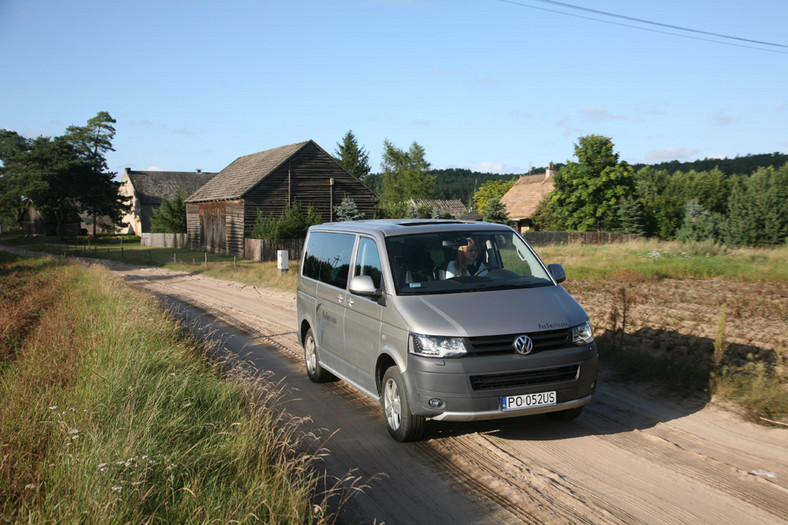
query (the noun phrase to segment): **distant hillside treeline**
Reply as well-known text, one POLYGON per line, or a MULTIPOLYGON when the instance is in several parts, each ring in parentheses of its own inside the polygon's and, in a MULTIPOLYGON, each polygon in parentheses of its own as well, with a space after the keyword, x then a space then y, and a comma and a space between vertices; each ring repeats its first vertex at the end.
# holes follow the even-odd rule
POLYGON ((696 171, 710 171, 717 168, 729 177, 733 175, 750 175, 759 168, 771 166, 778 167, 788 162, 788 154, 774 153, 748 155, 731 159, 717 159, 709 158, 688 162, 671 161, 654 164, 632 164, 636 171, 648 166, 660 170, 664 170, 671 174, 679 171, 683 172, 696 171))

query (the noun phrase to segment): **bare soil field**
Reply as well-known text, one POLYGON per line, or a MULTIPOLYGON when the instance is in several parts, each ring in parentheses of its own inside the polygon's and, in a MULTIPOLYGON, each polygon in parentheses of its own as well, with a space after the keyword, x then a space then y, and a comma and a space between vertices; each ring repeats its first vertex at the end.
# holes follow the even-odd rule
MULTIPOLYGON (((788 430, 756 425, 704 398, 677 397, 661 388, 624 380, 603 368, 598 395, 578 419, 567 424, 544 416, 478 423, 428 423, 425 441, 399 445, 388 438, 378 405, 340 382, 316 386, 306 379, 296 332, 295 294, 158 269, 115 266, 115 271, 131 284, 170 301, 196 309, 227 342, 227 348, 252 361, 261 370, 283 380, 293 395, 288 408, 295 414, 310 417, 315 430, 326 435, 325 468, 329 476, 357 475, 369 485, 345 506, 341 521, 351 523, 500 523, 788 523, 788 430)), ((651 350, 669 352, 716 338, 721 305, 727 305, 725 336, 736 352, 772 351, 785 342, 786 287, 724 283, 720 281, 665 281, 633 285, 613 284, 603 289, 575 284, 567 287, 587 307, 600 332, 626 332, 626 344, 636 346, 651 338, 651 350), (674 336, 674 342, 663 342, 662 335, 674 336)))
POLYGON ((564 286, 587 309, 599 336, 605 332, 624 332, 629 345, 644 347, 662 352, 673 351, 689 351, 688 347, 695 346, 706 350, 712 348, 720 326, 721 314, 724 315, 724 338, 729 347, 727 359, 739 365, 749 359, 760 359, 773 363, 777 361, 775 353, 788 347, 788 285, 777 283, 748 283, 711 279, 707 280, 667 280, 636 282, 615 282, 599 283, 569 282, 564 286))

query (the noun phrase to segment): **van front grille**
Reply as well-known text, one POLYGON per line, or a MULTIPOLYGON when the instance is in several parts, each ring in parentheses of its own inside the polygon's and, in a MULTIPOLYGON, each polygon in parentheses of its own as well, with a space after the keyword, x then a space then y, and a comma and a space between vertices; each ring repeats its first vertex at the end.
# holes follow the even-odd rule
POLYGON ((516 338, 521 335, 528 335, 532 340, 534 344, 532 353, 571 346, 571 329, 561 329, 555 330, 529 333, 525 334, 520 333, 504 335, 472 337, 468 338, 470 344, 469 355, 484 355, 510 353, 514 352, 514 348, 513 344, 516 338))
POLYGON ((523 372, 469 376, 473 390, 486 390, 502 388, 509 388, 536 385, 569 381, 575 380, 578 376, 579 372, 579 365, 570 365, 568 366, 523 372))

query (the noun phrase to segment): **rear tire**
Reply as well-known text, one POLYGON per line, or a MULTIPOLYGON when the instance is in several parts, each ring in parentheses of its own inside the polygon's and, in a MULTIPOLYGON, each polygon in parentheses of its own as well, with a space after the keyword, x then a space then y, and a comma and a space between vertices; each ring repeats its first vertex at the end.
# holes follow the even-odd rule
POLYGON ((573 420, 582 414, 585 406, 581 406, 570 409, 549 413, 554 418, 563 421, 569 421, 573 420))
POLYGON ((333 379, 333 375, 321 366, 317 352, 317 345, 311 327, 305 335, 303 344, 305 361, 307 374, 310 380, 315 383, 321 383, 329 381, 333 379))
POLYGON ((383 378, 382 398, 383 412, 389 434, 398 442, 416 441, 422 436, 425 424, 425 417, 411 414, 405 384, 396 366, 391 366, 386 371, 383 378))

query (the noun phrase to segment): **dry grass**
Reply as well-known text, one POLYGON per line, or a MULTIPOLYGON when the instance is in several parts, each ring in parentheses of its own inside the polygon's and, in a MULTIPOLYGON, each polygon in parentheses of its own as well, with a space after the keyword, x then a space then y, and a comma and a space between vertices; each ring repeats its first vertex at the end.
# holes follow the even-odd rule
MULTIPOLYGON (((289 416, 281 406, 281 389, 236 363, 209 363, 217 348, 198 345, 150 298, 124 286, 106 270, 48 261, 18 259, 1 253, 0 288, 3 294, 0 325, 5 327, 0 379, 0 522, 213 522, 322 523, 334 520, 327 501, 348 493, 339 485, 324 490, 311 464, 321 452, 315 435, 303 432, 302 422, 289 416)), ((355 490, 348 479, 343 487, 355 490)))

